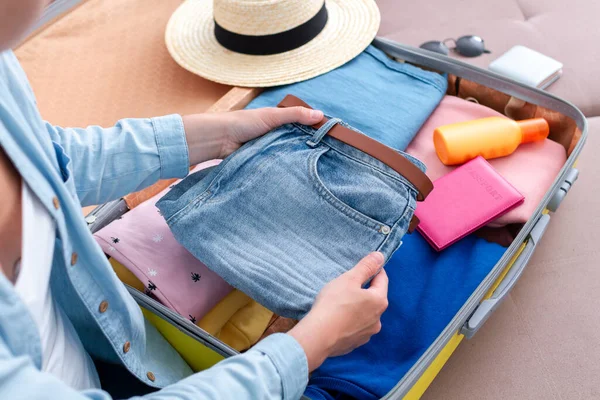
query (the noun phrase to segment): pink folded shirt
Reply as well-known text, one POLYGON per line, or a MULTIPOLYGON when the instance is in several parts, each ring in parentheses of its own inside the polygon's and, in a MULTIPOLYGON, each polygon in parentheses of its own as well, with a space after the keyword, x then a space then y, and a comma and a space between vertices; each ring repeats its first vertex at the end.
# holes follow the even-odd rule
MULTIPOLYGON (((487 225, 491 227, 499 227, 514 223, 524 223, 530 218, 566 161, 566 152, 563 146, 546 138, 543 142, 523 144, 510 156, 489 160, 489 163, 525 197, 524 203, 487 225)), ((427 167, 427 175, 433 181, 452 171, 455 167, 445 166, 436 155, 433 143, 433 132, 437 127, 448 124, 476 119, 503 115, 487 107, 452 96, 445 96, 405 151, 423 161, 427 167)))
MULTIPOLYGON (((94 235, 104 252, 128 268, 146 286, 146 292, 168 307, 194 322, 198 321, 233 289, 229 284, 199 261, 176 241, 163 218, 154 204, 169 190, 168 188, 127 213, 120 219, 114 221, 94 235)), ((219 164, 220 160, 213 160, 198 165, 193 172, 219 164)))

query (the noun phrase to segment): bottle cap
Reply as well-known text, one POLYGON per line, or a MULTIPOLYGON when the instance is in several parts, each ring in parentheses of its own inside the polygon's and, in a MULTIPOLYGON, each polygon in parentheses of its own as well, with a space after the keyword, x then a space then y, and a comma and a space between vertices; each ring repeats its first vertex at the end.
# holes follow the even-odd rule
POLYGON ((433 135, 434 146, 437 155, 440 160, 445 165, 450 165, 450 158, 448 148, 448 144, 441 130, 439 128, 434 130, 434 137, 433 135))
POLYGON ((534 118, 520 121, 516 121, 522 133, 522 139, 521 143, 528 143, 542 140, 547 138, 549 131, 549 126, 546 120, 542 118, 534 118))

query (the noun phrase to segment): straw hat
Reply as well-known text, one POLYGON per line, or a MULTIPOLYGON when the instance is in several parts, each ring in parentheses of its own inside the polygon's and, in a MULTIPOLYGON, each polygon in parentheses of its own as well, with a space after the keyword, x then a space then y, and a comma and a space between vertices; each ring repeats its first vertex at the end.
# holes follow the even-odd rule
POLYGON ((174 13, 168 23, 165 37, 168 50, 177 63, 186 69, 209 80, 236 86, 263 87, 282 85, 309 79, 341 66, 358 55, 371 43, 379 27, 380 15, 374 0, 186 0, 174 13))

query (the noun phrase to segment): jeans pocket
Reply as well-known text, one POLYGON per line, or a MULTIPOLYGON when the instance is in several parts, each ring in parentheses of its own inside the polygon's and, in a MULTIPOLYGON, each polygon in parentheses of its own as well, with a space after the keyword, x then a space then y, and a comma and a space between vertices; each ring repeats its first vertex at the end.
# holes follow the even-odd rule
POLYGON ((365 162, 325 145, 321 145, 315 149, 309 160, 309 172, 318 194, 340 212, 371 228, 379 230, 394 226, 400 219, 412 216, 416 204, 414 191, 408 186, 404 180, 394 177, 365 162))

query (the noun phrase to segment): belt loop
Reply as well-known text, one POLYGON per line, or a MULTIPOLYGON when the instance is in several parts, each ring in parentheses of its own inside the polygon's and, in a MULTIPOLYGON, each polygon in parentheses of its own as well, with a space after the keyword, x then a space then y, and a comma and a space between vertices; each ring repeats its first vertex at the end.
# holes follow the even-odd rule
POLYGON ((329 131, 331 129, 337 124, 342 121, 337 118, 331 118, 316 131, 313 135, 314 136, 305 143, 311 147, 315 147, 329 131))

